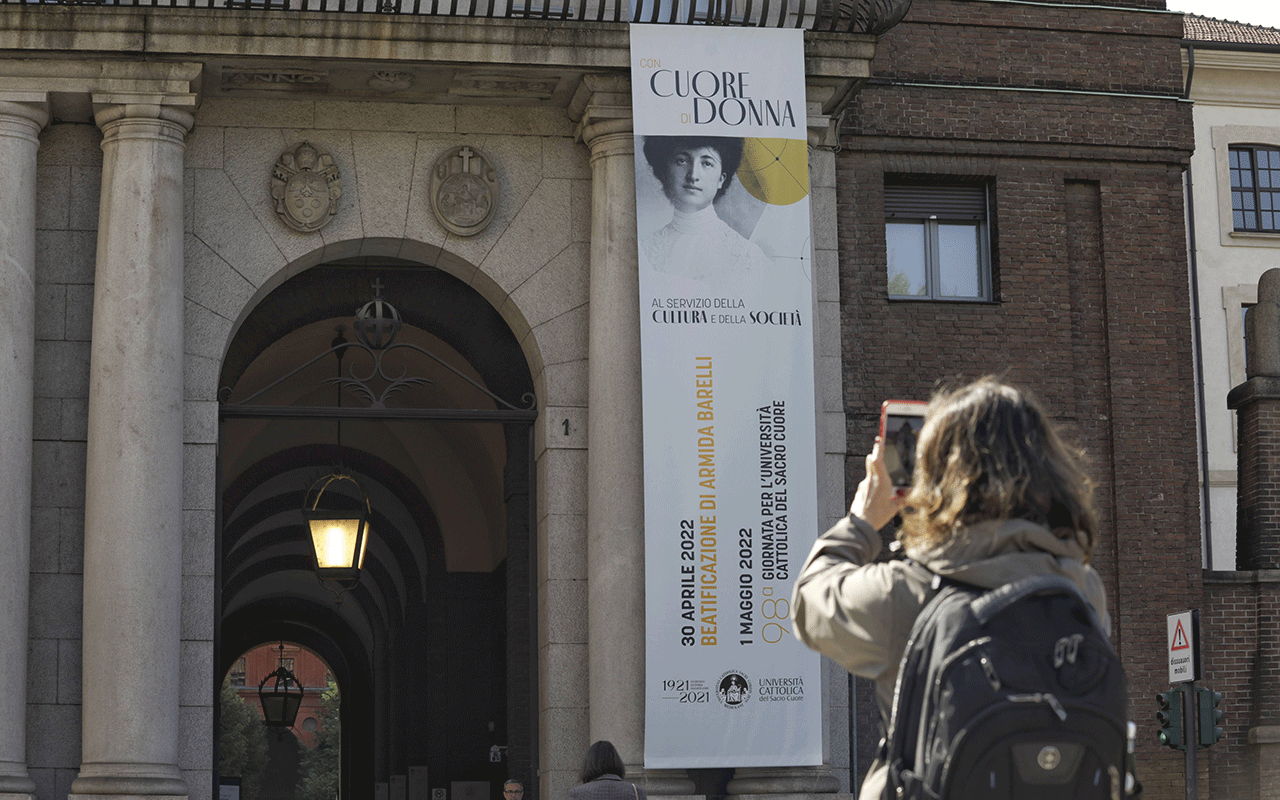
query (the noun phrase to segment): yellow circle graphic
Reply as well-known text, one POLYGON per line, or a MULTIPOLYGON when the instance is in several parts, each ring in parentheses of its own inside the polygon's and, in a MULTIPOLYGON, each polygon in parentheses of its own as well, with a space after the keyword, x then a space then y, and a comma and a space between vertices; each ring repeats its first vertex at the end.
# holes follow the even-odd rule
POLYGON ((744 188, 754 197, 768 204, 781 206, 790 205, 804 198, 808 193, 807 143, 801 140, 766 138, 745 138, 743 156, 737 174, 744 188))

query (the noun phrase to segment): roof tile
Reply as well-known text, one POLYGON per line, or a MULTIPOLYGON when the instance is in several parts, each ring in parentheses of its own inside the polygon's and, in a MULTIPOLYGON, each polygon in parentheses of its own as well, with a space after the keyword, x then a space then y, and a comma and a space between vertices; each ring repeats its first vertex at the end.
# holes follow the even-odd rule
POLYGON ((1280 46, 1280 29, 1224 20, 1186 13, 1183 17, 1184 31, 1184 39, 1193 41, 1216 42, 1239 44, 1255 44, 1280 46))

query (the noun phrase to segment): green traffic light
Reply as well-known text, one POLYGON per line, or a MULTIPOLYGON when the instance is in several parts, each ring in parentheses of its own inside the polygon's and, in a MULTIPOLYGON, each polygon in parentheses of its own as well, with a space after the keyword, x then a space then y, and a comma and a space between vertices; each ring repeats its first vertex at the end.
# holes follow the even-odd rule
POLYGON ((1185 749, 1183 733, 1183 707, 1182 692, 1177 690, 1158 693, 1156 697, 1158 708, 1156 718, 1160 725, 1160 729, 1157 735, 1158 740, 1161 744, 1176 749, 1185 749))

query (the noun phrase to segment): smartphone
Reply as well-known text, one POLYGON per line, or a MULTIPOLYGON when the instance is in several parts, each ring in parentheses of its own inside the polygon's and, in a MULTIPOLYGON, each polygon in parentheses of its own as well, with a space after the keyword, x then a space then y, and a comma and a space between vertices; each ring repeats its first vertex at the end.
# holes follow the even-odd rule
POLYGON ((899 400, 887 400, 882 403, 880 423, 880 437, 883 444, 884 458, 894 487, 910 487, 915 461, 916 444, 924 422, 924 416, 927 403, 923 401, 899 400))

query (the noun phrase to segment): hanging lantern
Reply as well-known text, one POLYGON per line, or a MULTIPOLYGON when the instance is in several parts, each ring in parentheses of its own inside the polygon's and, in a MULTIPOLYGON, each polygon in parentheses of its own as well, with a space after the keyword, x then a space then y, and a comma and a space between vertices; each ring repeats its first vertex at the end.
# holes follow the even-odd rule
POLYGON ((293 672, 285 667, 283 654, 284 646, 281 642, 279 665, 277 669, 263 678, 259 686, 259 696, 264 718, 265 725, 282 737, 285 730, 293 727, 304 695, 302 687, 293 672), (274 678, 274 684, 268 689, 267 684, 274 678))
POLYGON ((302 512, 309 526, 318 577, 323 581, 351 584, 358 582, 369 535, 369 518, 371 511, 367 495, 358 481, 346 472, 332 472, 317 479, 307 491, 302 512), (359 495, 355 510, 334 510, 322 508, 321 502, 325 492, 336 482, 351 482, 359 495))

